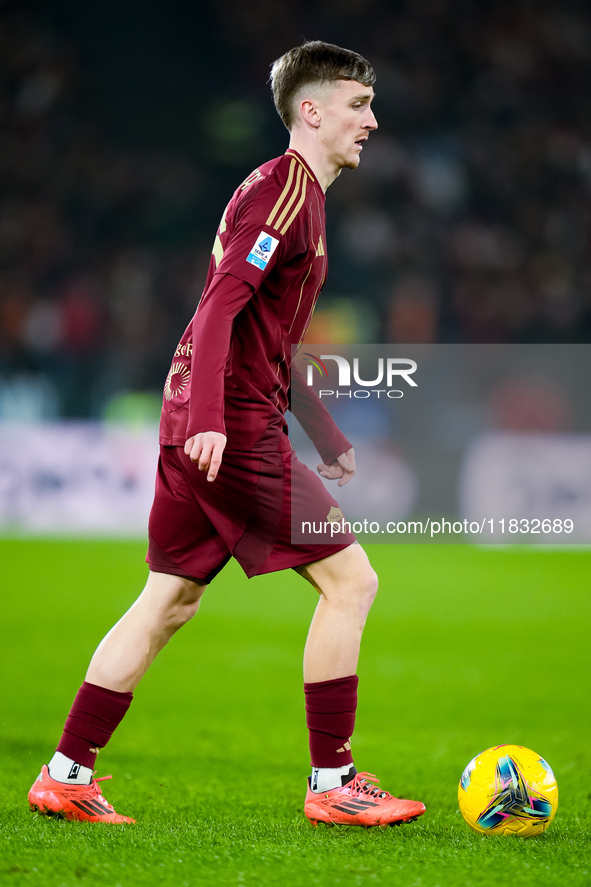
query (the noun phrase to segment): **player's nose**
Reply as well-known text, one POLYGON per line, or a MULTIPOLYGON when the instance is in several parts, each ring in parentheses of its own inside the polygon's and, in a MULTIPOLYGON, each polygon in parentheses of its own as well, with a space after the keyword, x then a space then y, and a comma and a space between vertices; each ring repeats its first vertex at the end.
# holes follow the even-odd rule
POLYGON ((378 128, 377 120, 373 111, 369 107, 367 114, 366 120, 365 121, 364 126, 368 131, 372 131, 378 128))

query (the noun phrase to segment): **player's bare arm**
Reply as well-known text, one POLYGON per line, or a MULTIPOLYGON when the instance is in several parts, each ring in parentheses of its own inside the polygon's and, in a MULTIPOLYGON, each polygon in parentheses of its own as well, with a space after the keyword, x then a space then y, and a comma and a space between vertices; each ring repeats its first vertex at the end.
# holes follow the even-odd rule
POLYGON ((223 453, 227 440, 226 436, 219 432, 208 431, 195 434, 187 440, 184 447, 184 452, 192 461, 198 463, 199 471, 207 471, 207 481, 213 482, 217 476, 222 460, 223 453))
POLYGON ((321 476, 328 479, 338 479, 339 488, 349 482, 356 472, 356 465, 354 448, 350 448, 331 463, 319 463, 316 468, 321 476))

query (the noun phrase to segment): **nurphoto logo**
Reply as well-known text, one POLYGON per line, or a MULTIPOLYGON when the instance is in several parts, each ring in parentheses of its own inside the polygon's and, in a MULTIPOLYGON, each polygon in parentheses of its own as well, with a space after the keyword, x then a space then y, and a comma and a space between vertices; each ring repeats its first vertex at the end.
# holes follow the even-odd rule
POLYGON ((324 361, 335 361, 337 368, 337 389, 319 389, 318 397, 352 397, 363 399, 384 395, 395 400, 404 396, 404 390, 393 387, 403 382, 412 387, 418 387, 418 383, 411 377, 417 371, 417 362, 409 358, 378 358, 375 379, 361 379, 358 357, 353 358, 352 363, 345 357, 335 354, 323 354, 318 357, 309 353, 304 353, 304 357, 308 363, 306 379, 306 384, 311 387, 314 383, 314 371, 315 369, 323 380, 331 374, 324 361), (355 385, 363 387, 353 388, 351 376, 355 385), (375 386, 384 385, 381 389, 375 386))

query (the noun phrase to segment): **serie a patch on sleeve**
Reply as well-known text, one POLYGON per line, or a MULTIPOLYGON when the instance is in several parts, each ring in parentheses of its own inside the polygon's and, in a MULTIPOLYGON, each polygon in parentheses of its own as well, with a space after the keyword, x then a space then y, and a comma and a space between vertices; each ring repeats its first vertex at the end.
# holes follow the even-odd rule
POLYGON ((262 270, 265 269, 279 242, 280 241, 262 230, 255 242, 255 243, 247 257, 247 261, 262 270))

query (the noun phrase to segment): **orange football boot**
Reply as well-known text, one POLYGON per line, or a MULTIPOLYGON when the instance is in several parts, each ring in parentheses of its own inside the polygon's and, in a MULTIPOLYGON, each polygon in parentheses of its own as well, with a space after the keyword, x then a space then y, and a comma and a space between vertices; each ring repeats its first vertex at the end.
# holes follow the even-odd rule
POLYGON ((401 800, 378 788, 379 779, 368 773, 361 772, 356 774, 352 780, 345 785, 323 793, 315 793, 311 790, 309 781, 304 810, 306 816, 315 827, 320 821, 328 825, 341 824, 367 827, 378 826, 384 827, 412 821, 422 815, 426 809, 423 803, 411 800, 401 800))
POLYGON ((113 777, 109 776, 93 780, 90 785, 75 785, 58 782, 49 775, 48 767, 44 764, 40 774, 28 794, 30 809, 43 815, 80 821, 115 823, 135 823, 134 819, 117 814, 112 806, 103 798, 97 783, 113 777))

